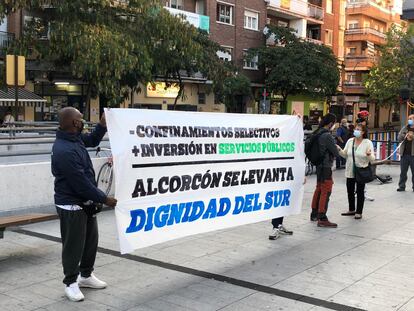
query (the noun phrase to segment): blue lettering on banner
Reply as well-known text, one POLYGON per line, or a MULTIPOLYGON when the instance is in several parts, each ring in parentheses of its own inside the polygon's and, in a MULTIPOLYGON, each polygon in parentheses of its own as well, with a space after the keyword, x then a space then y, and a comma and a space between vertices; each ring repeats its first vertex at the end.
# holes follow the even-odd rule
MULTIPOLYGON (((202 201, 187 202, 172 204, 165 204, 158 207, 148 207, 146 210, 142 209, 130 210, 131 221, 125 233, 131 233, 138 232, 142 230, 147 231, 151 231, 155 228, 161 228, 187 222, 192 222, 200 220, 214 219, 219 217, 223 217, 229 214, 232 207, 232 202, 229 198, 226 197, 222 198, 213 198, 206 204, 202 201)), ((283 190, 271 191, 265 195, 263 205, 260 201, 260 193, 248 194, 244 196, 236 196, 233 201, 234 203, 232 215, 236 215, 264 210, 286 206, 290 206, 291 190, 287 189, 283 190)))

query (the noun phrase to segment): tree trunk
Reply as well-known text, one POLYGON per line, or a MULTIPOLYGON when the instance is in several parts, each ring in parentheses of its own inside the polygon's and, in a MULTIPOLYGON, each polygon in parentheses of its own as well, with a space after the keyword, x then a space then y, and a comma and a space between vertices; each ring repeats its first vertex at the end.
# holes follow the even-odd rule
POLYGON ((388 122, 391 122, 392 111, 392 107, 394 106, 390 105, 389 107, 388 122))
POLYGON ((181 76, 178 72, 179 86, 179 91, 174 101, 173 110, 177 110, 176 109, 179 97, 180 98, 181 98, 184 92, 184 84, 182 80, 181 76))

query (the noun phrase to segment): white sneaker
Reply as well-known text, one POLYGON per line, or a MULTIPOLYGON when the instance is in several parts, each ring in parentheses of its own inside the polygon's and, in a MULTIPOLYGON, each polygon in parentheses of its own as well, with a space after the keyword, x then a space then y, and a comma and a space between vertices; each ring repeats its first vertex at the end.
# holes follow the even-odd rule
POLYGON ((95 274, 91 274, 91 276, 87 278, 80 276, 78 278, 79 287, 84 287, 96 289, 103 289, 107 287, 107 283, 98 279, 98 278, 93 275, 95 274))
POLYGON ((279 233, 281 234, 288 235, 292 235, 293 233, 293 231, 286 229, 282 224, 278 226, 279 233))
POLYGON ((280 237, 280 233, 279 229, 275 228, 273 228, 273 230, 271 234, 270 236, 269 234, 269 240, 275 240, 279 238, 280 237))
POLYGON ((65 287, 65 293, 69 300, 76 302, 82 301, 84 300, 84 296, 80 290, 79 287, 78 283, 74 282, 76 283, 69 284, 71 285, 65 287))

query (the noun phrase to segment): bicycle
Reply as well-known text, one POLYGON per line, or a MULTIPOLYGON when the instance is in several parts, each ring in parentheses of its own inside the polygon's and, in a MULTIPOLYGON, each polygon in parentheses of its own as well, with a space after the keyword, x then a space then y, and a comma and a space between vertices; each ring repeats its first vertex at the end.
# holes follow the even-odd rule
POLYGON ((104 154, 108 159, 101 167, 97 176, 97 187, 103 191, 106 195, 108 195, 112 187, 113 177, 113 160, 111 152, 111 149, 98 147, 96 151, 96 153, 97 157, 102 151, 104 151, 108 153, 104 154))

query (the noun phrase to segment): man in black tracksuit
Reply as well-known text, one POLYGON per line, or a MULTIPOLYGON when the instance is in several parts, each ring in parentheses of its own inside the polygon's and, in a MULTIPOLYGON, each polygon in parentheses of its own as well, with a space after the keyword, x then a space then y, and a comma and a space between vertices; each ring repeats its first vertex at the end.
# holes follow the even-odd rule
POLYGON ((82 134, 83 126, 82 114, 76 108, 68 107, 61 110, 59 114, 59 128, 56 134, 56 139, 52 151, 52 173, 55 178, 55 202, 60 221, 60 227, 63 247, 62 254, 62 262, 65 277, 63 281, 66 285, 65 292, 67 297, 73 301, 80 301, 85 298, 78 287, 86 287, 99 289, 106 287, 106 283, 98 279, 92 274, 98 246, 98 230, 96 216, 99 209, 97 204, 105 204, 111 207, 115 207, 117 202, 115 198, 107 197, 105 193, 98 189, 95 179, 95 174, 89 154, 85 147, 95 147, 99 144, 106 132, 106 121, 104 116, 91 134, 82 134))

